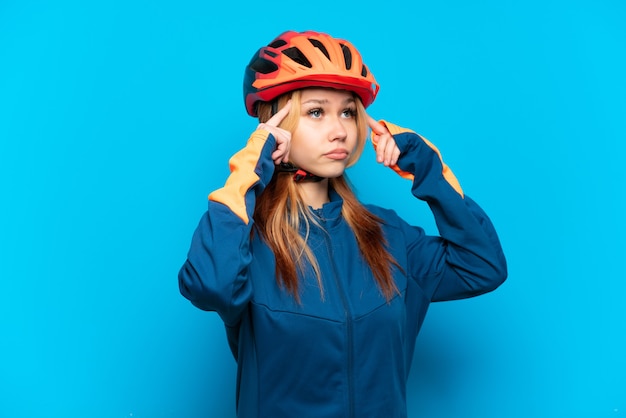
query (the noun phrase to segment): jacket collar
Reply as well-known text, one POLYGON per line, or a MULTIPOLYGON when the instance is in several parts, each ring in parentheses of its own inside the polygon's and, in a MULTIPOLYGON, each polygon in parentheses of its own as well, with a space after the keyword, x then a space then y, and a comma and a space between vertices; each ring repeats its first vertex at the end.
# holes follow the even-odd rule
POLYGON ((315 217, 319 220, 324 228, 331 228, 337 226, 342 220, 342 216, 341 212, 343 204, 343 200, 335 190, 331 188, 329 191, 329 197, 330 201, 324 204, 321 208, 317 209, 309 208, 313 213, 315 217))

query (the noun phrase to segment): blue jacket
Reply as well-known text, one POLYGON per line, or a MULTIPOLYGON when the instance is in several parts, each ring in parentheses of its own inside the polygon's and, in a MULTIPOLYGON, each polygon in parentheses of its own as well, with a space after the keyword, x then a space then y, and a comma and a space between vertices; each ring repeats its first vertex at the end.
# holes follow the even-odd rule
POLYGON ((187 259, 179 273, 180 292, 200 309, 218 312, 225 324, 229 343, 238 364, 237 387, 237 411, 240 418, 406 417, 406 385, 417 335, 431 302, 467 298, 488 292, 499 286, 506 278, 506 262, 492 223, 478 205, 463 193, 456 179, 432 144, 412 131, 386 123, 402 153, 394 169, 401 175, 413 181, 412 194, 428 203, 434 215, 441 236, 427 236, 421 228, 409 225, 393 211, 370 205, 367 209, 384 220, 383 229, 391 253, 401 268, 393 272, 400 293, 388 303, 382 295, 368 266, 362 259, 353 233, 341 215, 342 200, 331 191, 331 201, 317 212, 321 227, 313 226, 307 241, 321 268, 324 293, 323 301, 315 274, 301 276, 301 304, 276 284, 274 255, 256 232, 251 236, 255 200, 270 180, 274 170, 271 153, 275 147, 275 138, 265 130, 254 131, 245 148, 231 158, 231 173, 224 187, 210 194, 208 208, 195 232, 187 259))

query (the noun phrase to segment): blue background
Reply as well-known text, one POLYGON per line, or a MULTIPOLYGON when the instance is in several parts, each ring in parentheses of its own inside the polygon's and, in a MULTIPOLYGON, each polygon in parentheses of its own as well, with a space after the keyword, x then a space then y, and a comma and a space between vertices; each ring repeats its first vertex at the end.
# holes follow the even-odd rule
MULTIPOLYGON (((359 48, 382 87, 370 114, 419 131, 436 144, 468 193, 486 209, 497 227, 511 267, 509 279, 497 292, 475 299, 433 305, 419 338, 408 388, 410 417, 626 417, 626 304, 624 165, 626 154, 626 7, 621 0, 555 1, 467 1, 346 3, 237 1, 220 4, 203 1, 1 1, 0 10, 0 417, 234 417, 235 369, 218 315, 197 310, 179 295, 176 274, 185 257, 192 233, 206 205, 206 194, 224 183, 229 156, 241 147, 256 123, 245 114, 241 94, 242 70, 254 52, 285 29, 325 31, 350 40, 359 48)), ((426 205, 411 198, 407 182, 375 163, 370 148, 350 174, 362 201, 393 207, 409 221, 436 232, 426 205)))

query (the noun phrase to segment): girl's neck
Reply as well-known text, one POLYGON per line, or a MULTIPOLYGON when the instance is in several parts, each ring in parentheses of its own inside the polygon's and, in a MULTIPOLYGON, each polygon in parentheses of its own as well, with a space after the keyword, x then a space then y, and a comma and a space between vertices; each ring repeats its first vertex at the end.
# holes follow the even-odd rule
POLYGON ((306 205, 311 207, 314 209, 320 209, 324 204, 329 202, 328 187, 328 179, 324 179, 317 182, 302 182, 298 184, 303 201, 306 205))

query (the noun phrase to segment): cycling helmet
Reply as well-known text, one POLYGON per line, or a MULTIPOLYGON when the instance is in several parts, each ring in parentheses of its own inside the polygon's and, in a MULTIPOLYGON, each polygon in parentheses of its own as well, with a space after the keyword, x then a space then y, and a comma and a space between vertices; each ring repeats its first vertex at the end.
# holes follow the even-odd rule
POLYGON ((365 107, 369 106, 374 100, 380 87, 363 62, 360 54, 352 44, 347 41, 334 38, 326 34, 312 31, 299 32, 287 31, 280 35, 268 45, 259 49, 246 68, 243 87, 246 110, 252 116, 257 116, 256 104, 260 101, 269 102, 287 92, 306 87, 328 87, 352 91, 359 96, 365 107))

